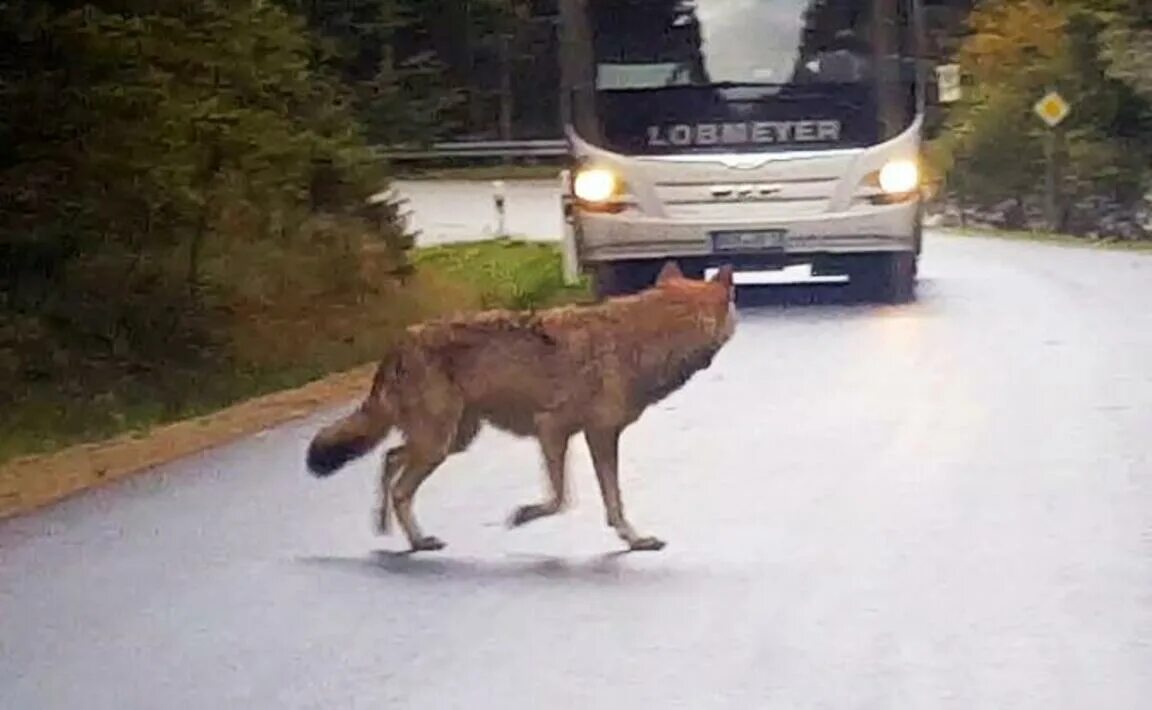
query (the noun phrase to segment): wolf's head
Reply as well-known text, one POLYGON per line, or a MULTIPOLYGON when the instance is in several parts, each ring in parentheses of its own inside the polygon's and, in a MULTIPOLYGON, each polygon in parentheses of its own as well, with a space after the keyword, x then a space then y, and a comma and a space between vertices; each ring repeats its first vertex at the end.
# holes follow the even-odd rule
POLYGON ((686 278, 675 261, 667 261, 656 279, 654 288, 665 291, 669 295, 690 303, 693 310, 717 343, 723 343, 730 339, 734 333, 736 324, 736 312, 734 302, 734 274, 731 265, 723 265, 712 278, 701 280, 686 278))

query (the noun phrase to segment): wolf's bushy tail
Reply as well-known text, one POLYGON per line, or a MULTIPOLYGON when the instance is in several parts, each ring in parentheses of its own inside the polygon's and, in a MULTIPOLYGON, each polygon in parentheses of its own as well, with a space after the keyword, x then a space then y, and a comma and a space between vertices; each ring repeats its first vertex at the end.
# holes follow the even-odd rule
POLYGON ((366 454, 387 436, 395 424, 394 409, 388 398, 389 385, 394 384, 400 363, 399 353, 395 352, 383 360, 377 368, 369 394, 357 410, 320 430, 311 441, 306 457, 307 467, 315 477, 325 477, 333 474, 349 462, 366 454))
POLYGON ((315 477, 325 477, 333 474, 349 462, 366 454, 388 435, 393 426, 393 419, 387 407, 371 396, 361 407, 347 416, 325 427, 313 439, 307 451, 307 466, 315 477))

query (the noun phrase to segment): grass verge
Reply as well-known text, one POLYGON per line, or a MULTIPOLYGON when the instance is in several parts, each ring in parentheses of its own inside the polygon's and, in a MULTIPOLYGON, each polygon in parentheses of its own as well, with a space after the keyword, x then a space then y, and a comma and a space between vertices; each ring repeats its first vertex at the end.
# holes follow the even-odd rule
POLYGON ((380 300, 358 304, 313 304, 306 313, 283 319, 262 318, 259 327, 248 327, 246 351, 266 355, 235 369, 183 372, 173 367, 161 405, 154 383, 124 379, 114 393, 94 398, 68 393, 63 386, 43 387, 4 415, 4 430, 0 434, 0 519, 46 505, 69 495, 263 430, 358 397, 366 390, 376 361, 403 326, 423 318, 493 307, 539 308, 587 299, 585 286, 569 287, 563 283, 559 250, 552 244, 497 239, 423 249, 413 253, 417 273, 403 288, 384 292, 380 300))
POLYGON ((478 299, 471 306, 482 308, 509 308, 520 309, 541 308, 585 299, 590 295, 585 281, 574 287, 564 284, 558 247, 548 243, 519 241, 505 238, 431 247, 419 251, 413 260, 417 267, 452 282, 465 284, 478 299))
POLYGON ((934 231, 952 236, 965 237, 985 237, 1048 244, 1058 246, 1091 249, 1100 249, 1135 252, 1152 252, 1152 240, 1124 240, 1108 238, 1091 238, 1037 231, 1006 230, 981 227, 937 227, 934 231))

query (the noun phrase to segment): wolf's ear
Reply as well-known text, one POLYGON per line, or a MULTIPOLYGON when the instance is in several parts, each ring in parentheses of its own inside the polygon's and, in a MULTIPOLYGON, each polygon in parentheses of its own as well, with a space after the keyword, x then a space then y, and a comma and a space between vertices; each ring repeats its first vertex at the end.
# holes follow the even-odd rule
POLYGON ((670 260, 665 263, 656 279, 656 284, 660 285, 667 282, 672 279, 679 278, 683 278, 683 274, 675 261, 670 260))
POLYGON ((712 281, 723 286, 731 292, 734 281, 733 267, 729 264, 725 264, 724 266, 720 267, 712 281))

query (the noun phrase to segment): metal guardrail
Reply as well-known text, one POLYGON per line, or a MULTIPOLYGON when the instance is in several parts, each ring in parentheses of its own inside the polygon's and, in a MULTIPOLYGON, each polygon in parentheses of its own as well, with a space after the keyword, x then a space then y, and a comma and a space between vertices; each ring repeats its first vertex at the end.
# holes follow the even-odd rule
POLYGON ((568 154, 567 142, 561 139, 547 139, 543 140, 446 142, 435 143, 426 148, 386 148, 380 151, 383 157, 391 159, 483 158, 524 157, 562 157, 568 154))

